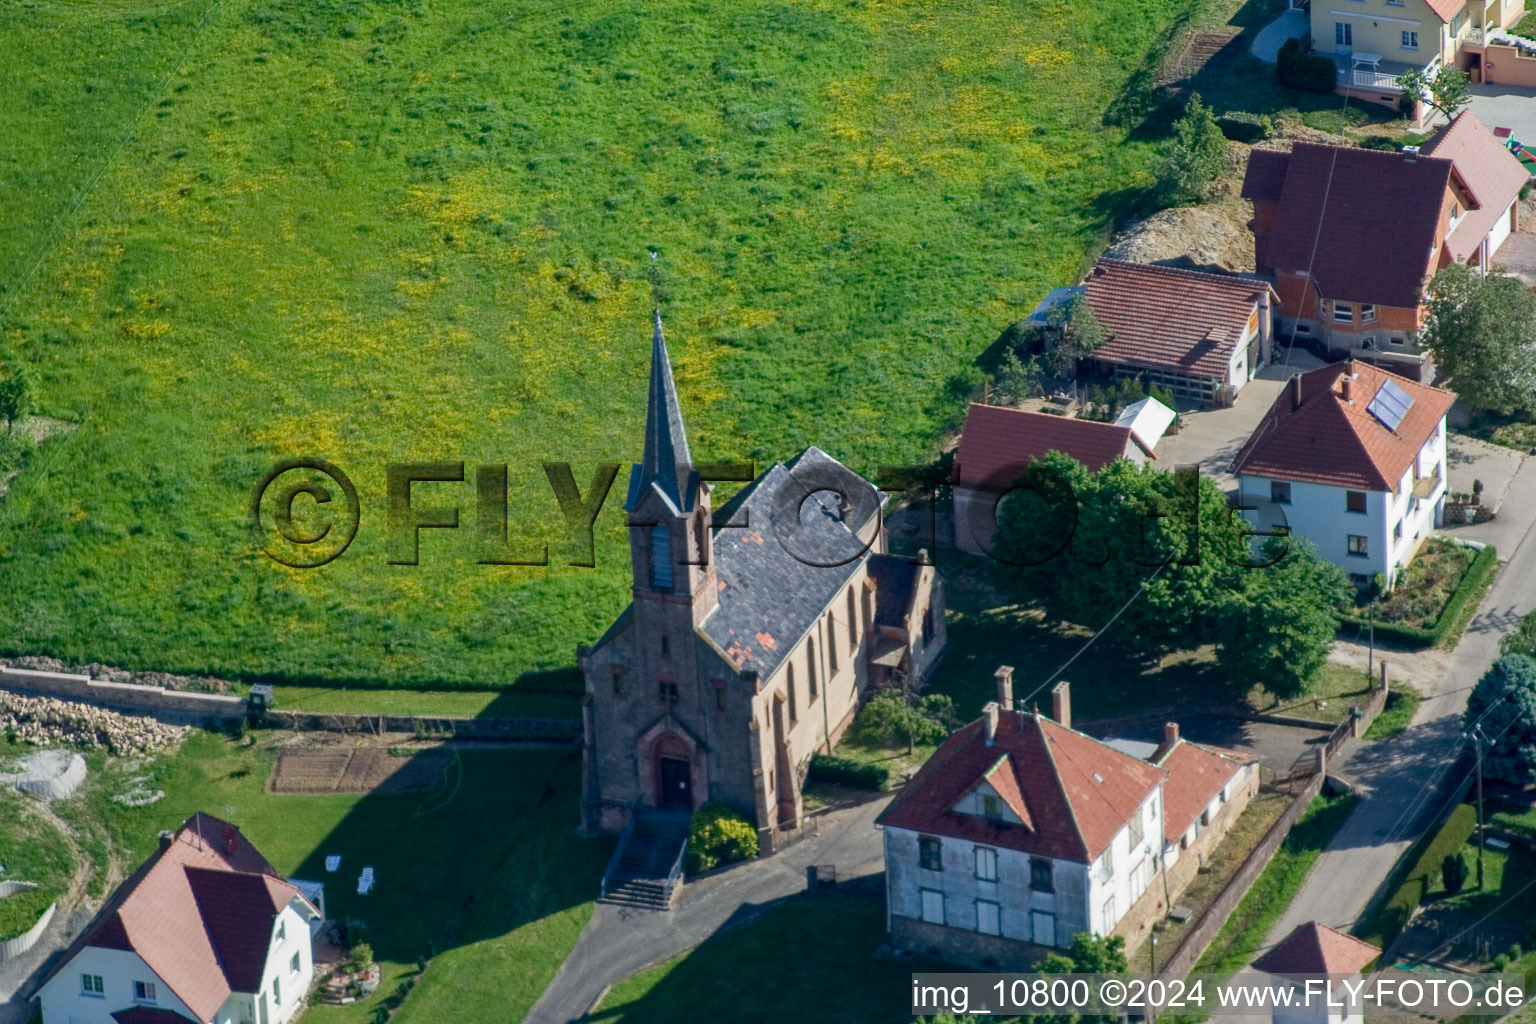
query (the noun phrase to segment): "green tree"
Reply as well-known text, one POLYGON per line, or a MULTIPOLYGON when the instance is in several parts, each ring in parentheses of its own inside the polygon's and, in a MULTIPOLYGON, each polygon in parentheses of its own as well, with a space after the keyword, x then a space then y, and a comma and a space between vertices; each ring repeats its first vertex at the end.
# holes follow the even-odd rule
POLYGON ((1464 885, 1467 878, 1467 868, 1465 862, 1460 853, 1452 853, 1445 856, 1441 866, 1442 880, 1445 892, 1452 895, 1460 892, 1464 885))
POLYGON ((1536 299, 1517 279, 1501 274, 1482 275, 1468 266, 1456 265, 1441 270, 1430 283, 1423 343, 1449 386, 1468 404, 1507 414, 1530 405, 1536 384, 1536 299))
MULTIPOLYGON (((1123 974, 1128 968, 1124 937, 1118 936, 1095 936, 1086 932, 1075 933, 1066 951, 1048 953, 1035 963, 1033 971, 1039 973, 1123 974)), ((1114 1017, 1066 1014, 1062 1015, 1026 1015, 1019 1018, 1021 1024, 1084 1024, 1113 1021, 1114 1017)))
POLYGON ((1469 732, 1476 723, 1484 739, 1484 775, 1520 788, 1536 780, 1536 661, 1522 654, 1507 654, 1494 663, 1477 683, 1469 697, 1464 716, 1464 726, 1469 732))
POLYGON ((1027 603, 1041 602, 1056 618, 1096 627, 1124 604, 1125 608, 1110 630, 1113 637, 1147 653, 1181 649, 1211 638, 1215 612, 1227 593, 1240 585, 1240 567, 1248 558, 1246 525, 1229 510, 1225 497, 1210 478, 1185 477, 1120 460, 1094 474, 1063 454, 1052 452, 1020 473, 1024 487, 1002 498, 993 546, 994 572, 999 584, 1027 603))
POLYGON ((1419 96, 1427 106, 1452 120, 1470 104, 1471 98, 1467 73, 1453 66, 1444 66, 1431 75, 1420 69, 1411 69, 1398 77, 1404 97, 1419 96))
POLYGON ((1500 650, 1502 654, 1520 654, 1536 659, 1536 610, 1523 616, 1515 631, 1505 634, 1500 640, 1500 650))
POLYGON ((1223 169, 1226 150, 1226 140, 1216 119, 1197 94, 1192 94, 1181 117, 1174 125, 1175 141, 1159 170, 1153 191, 1158 202, 1163 207, 1189 204, 1201 201, 1223 169))
POLYGON ((30 369, 22 364, 14 367, 0 377, 0 415, 5 419, 8 437, 12 432, 15 422, 27 416, 33 409, 33 381, 30 369))
POLYGON ((905 743, 910 753, 919 744, 937 743, 947 737, 958 722, 951 697, 939 694, 928 695, 913 703, 894 690, 885 690, 873 697, 859 713, 856 726, 859 735, 868 740, 883 744, 905 743))
POLYGON ((1079 295, 1054 307, 1047 316, 1049 335, 1055 340, 1048 353, 1052 369, 1059 373, 1072 371, 1078 360, 1102 346, 1111 337, 1083 297, 1079 295))
POLYGON ((1270 539, 1263 545, 1261 561, 1274 561, 1269 567, 1252 569, 1239 574, 1240 588, 1232 592, 1221 615, 1217 661, 1226 677, 1246 685, 1257 679, 1275 697, 1292 698, 1308 692, 1316 682, 1337 631, 1338 617, 1351 600, 1352 587, 1343 571, 1320 558, 1311 542, 1295 536, 1270 539))

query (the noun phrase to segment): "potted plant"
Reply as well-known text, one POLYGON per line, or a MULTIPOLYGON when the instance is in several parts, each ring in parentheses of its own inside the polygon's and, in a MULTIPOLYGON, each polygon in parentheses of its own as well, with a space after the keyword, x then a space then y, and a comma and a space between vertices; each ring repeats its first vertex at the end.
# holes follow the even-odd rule
POLYGON ((1481 495, 1484 489, 1483 482, 1479 479, 1474 479, 1471 500, 1471 504, 1476 505, 1480 505, 1481 501, 1481 495))

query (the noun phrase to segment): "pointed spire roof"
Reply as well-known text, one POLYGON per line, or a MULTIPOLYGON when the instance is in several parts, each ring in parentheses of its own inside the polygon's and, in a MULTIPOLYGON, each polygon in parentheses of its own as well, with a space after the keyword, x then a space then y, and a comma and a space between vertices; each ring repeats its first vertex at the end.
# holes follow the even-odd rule
POLYGON ((693 504, 692 463, 658 309, 653 314, 654 327, 643 458, 642 464, 632 472, 628 507, 633 508, 647 488, 655 486, 678 512, 688 512, 693 504))

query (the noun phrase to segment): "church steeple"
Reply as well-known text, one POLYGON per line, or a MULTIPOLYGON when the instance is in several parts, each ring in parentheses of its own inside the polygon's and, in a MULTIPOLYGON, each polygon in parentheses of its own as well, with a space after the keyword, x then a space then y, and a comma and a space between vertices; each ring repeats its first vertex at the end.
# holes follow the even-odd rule
POLYGON ((632 473, 627 507, 632 510, 653 484, 680 514, 690 512, 695 501, 697 486, 664 337, 660 313, 658 309, 653 314, 654 328, 644 445, 643 461, 632 473))

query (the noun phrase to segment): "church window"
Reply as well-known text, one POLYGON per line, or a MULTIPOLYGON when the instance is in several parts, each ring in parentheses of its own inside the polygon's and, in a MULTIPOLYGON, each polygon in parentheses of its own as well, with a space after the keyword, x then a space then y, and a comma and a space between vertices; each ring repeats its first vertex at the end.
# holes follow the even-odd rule
POLYGON ((625 670, 623 666, 615 665, 611 669, 612 677, 613 696, 621 698, 625 696, 625 670))
POLYGON ((724 681, 716 678, 713 682, 713 684, 715 694, 716 708, 719 712, 726 710, 726 693, 724 681))
POLYGON ((818 685, 818 677, 816 657, 816 648, 814 639, 808 639, 808 648, 807 670, 809 679, 809 694, 812 701, 816 700, 818 685))
POLYGON ((922 637, 925 644, 933 639, 935 634, 933 609, 931 604, 924 610, 922 621, 922 637))
POLYGON ((701 508, 695 518, 695 533, 694 537, 695 553, 695 563, 701 566, 707 565, 709 557, 708 548, 708 525, 703 511, 701 508))
POLYGON ((662 703, 675 705, 679 698, 678 685, 675 681, 665 680, 659 681, 659 698, 662 703))
POLYGON ((838 670, 838 665, 837 646, 835 641, 834 630, 835 628, 829 616, 827 652, 829 657, 830 673, 834 676, 838 670))
POLYGON ((846 593, 846 606, 848 644, 850 651, 854 650, 857 644, 856 623, 856 612, 854 592, 851 586, 846 593))
POLYGON ((660 653, 664 657, 670 656, 670 641, 669 634, 664 631, 659 635, 660 653))
POLYGON ((789 718, 792 725, 798 720, 794 665, 790 664, 787 668, 786 687, 789 718))
POLYGON ((651 582, 654 587, 660 589, 670 589, 673 584, 669 531, 664 525, 658 524, 651 527, 650 555, 651 559, 651 582))

